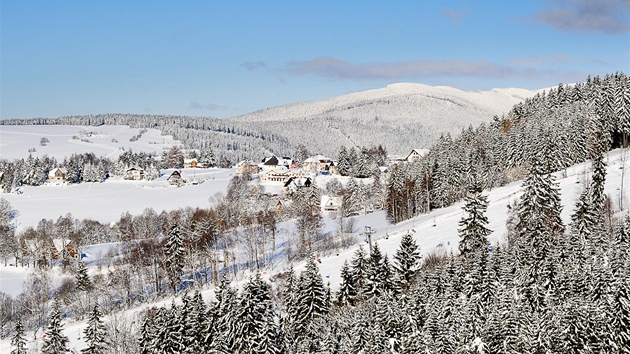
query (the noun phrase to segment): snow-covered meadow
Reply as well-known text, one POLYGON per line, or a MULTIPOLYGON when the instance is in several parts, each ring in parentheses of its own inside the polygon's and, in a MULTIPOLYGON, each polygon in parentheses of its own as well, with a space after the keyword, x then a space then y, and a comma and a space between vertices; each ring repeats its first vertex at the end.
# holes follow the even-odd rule
POLYGON ((86 126, 51 125, 0 125, 0 158, 10 160, 25 158, 30 154, 34 157, 40 157, 47 155, 60 161, 74 153, 93 153, 99 157, 107 157, 115 160, 124 150, 143 151, 149 153, 155 153, 159 156, 164 151, 175 145, 180 145, 179 141, 173 140, 172 136, 163 136, 158 129, 148 129, 141 134, 141 129, 118 125, 86 126), (48 142, 42 144, 42 138, 46 138, 48 142), (138 135, 142 136, 134 140, 138 135))

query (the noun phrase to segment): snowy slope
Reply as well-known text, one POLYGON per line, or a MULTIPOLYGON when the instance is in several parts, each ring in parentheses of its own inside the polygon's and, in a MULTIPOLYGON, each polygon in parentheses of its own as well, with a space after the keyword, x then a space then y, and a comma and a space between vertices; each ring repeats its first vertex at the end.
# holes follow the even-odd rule
POLYGON ((465 91, 450 87, 442 86, 435 87, 421 84, 401 83, 390 85, 384 88, 354 93, 322 100, 302 102, 258 111, 228 119, 233 121, 254 123, 272 127, 293 145, 303 144, 313 151, 327 155, 336 156, 340 146, 375 146, 381 143, 390 154, 398 155, 407 153, 415 148, 429 148, 443 133, 458 134, 462 129, 492 121, 493 116, 507 113, 514 105, 537 93, 522 89, 495 89, 488 91, 465 91))
MULTIPOLYGON (((506 112, 514 105, 529 97, 535 96, 536 91, 515 88, 495 89, 488 91, 466 91, 447 86, 432 86, 416 83, 395 83, 382 88, 358 92, 327 99, 295 103, 262 110, 230 118, 231 120, 248 121, 267 121, 290 120, 334 112, 338 113, 345 110, 357 109, 363 106, 377 105, 380 101, 390 99, 400 103, 400 107, 388 113, 383 112, 385 120, 393 120, 397 117, 407 117, 413 112, 432 109, 431 105, 423 108, 421 102, 442 101, 470 109, 475 107, 491 115, 506 112)), ((356 117, 360 119, 373 117, 356 117)), ((426 112, 436 114, 440 112, 426 112)))
POLYGON ((118 125, 93 127, 87 126, 41 125, 0 125, 0 159, 11 160, 28 157, 30 148, 37 151, 30 153, 35 157, 47 156, 55 157, 58 161, 75 153, 93 153, 98 157, 107 157, 114 160, 123 152, 122 148, 139 152, 156 153, 159 157, 164 150, 168 150, 174 145, 181 145, 178 141, 173 140, 172 136, 162 136, 160 131, 156 129, 149 129, 136 141, 129 141, 134 136, 139 135, 141 129, 118 125), (39 141, 46 137, 49 141, 45 146, 41 146, 39 141))
MULTIPOLYGON (((414 237, 424 255, 437 249, 443 249, 447 252, 457 253, 458 241, 458 222, 463 217, 462 202, 449 207, 432 211, 430 214, 422 215, 395 225, 389 224, 383 211, 357 216, 356 232, 362 232, 365 225, 371 226, 376 232, 373 236, 373 242, 378 243, 382 253, 392 257, 399 245, 403 233, 415 230, 414 237)), ((493 244, 503 241, 506 230, 505 224, 508 210, 507 205, 518 199, 521 193, 521 182, 515 182, 509 185, 486 192, 489 202, 488 210, 486 214, 489 220, 489 228, 494 231, 489 238, 493 244)), ((620 190, 622 166, 621 162, 622 150, 617 150, 609 153, 605 192, 613 200, 613 208, 620 214, 628 214, 628 196, 630 192, 629 168, 625 165, 625 175, 624 191, 620 190), (623 195, 626 211, 619 211, 619 199, 623 195)), ((560 172, 557 175, 564 207, 562 215, 565 224, 568 224, 575 202, 582 190, 585 181, 590 178, 590 162, 567 169, 567 178, 561 178, 560 172)), ((358 245, 334 255, 321 257, 320 272, 334 290, 338 287, 340 280, 339 271, 345 260, 350 261, 358 245)), ((77 335, 84 327, 86 323, 67 320, 64 332, 70 337, 71 347, 79 349, 85 344, 77 335)), ((278 258, 264 273, 263 277, 268 278, 274 274, 285 271, 290 266, 284 259, 278 258)), ((144 308, 152 306, 160 306, 171 303, 169 298, 156 303, 145 305, 127 312, 126 319, 129 323, 136 321, 137 314, 144 308)), ((12 275, 11 283, 16 283, 17 271, 6 273, 6 269, 0 267, 0 281, 6 275, 12 275)), ((327 215, 325 232, 334 232, 335 222, 327 215)), ((4 353, 9 351, 10 338, 0 341, 0 352, 4 353)), ((212 299, 212 289, 203 290, 204 299, 212 299)), ((284 224, 279 228, 286 233, 280 236, 286 238, 290 225, 284 224)), ((294 265, 296 271, 300 272, 304 266, 303 262, 294 265)), ((3 280, 0 284, 0 291, 4 291, 5 284, 3 280)), ((241 280, 245 277, 241 275, 241 280)))

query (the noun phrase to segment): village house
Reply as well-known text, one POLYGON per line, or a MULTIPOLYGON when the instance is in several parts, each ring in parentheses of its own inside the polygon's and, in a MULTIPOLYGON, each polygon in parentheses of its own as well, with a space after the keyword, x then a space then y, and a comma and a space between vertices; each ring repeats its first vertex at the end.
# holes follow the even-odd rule
POLYGON ((178 187, 185 184, 186 182, 182 173, 180 170, 176 170, 172 172, 172 173, 167 179, 168 183, 171 185, 177 185, 178 187))
POLYGON ((132 167, 128 169, 127 169, 125 173, 124 178, 126 180, 140 180, 144 179, 144 171, 142 168, 136 167, 132 167))
POLYGON ((323 174, 331 174, 336 173, 335 166, 333 160, 329 158, 322 155, 316 155, 306 159, 304 162, 304 169, 308 170, 323 174))
POLYGON ((291 177, 285 182, 284 187, 284 189, 285 193, 290 193, 288 192, 294 191, 298 188, 309 187, 311 187, 312 183, 312 179, 309 177, 303 178, 305 177, 291 177))
POLYGON ((430 150, 426 149, 413 149, 407 156, 405 159, 406 162, 412 163, 417 161, 428 154, 430 150))
POLYGON ((270 157, 264 158, 260 164, 259 165, 260 169, 266 171, 275 169, 279 166, 279 162, 277 157, 276 156, 272 156, 270 157))
POLYGON ((342 205, 342 199, 343 198, 334 196, 322 195, 321 198, 321 210, 325 212, 335 212, 339 211, 342 205))
POLYGON ((184 159, 184 168, 203 168, 204 166, 195 158, 191 159, 184 159))
POLYGON ((68 256, 72 258, 76 258, 78 254, 76 248, 71 240, 65 239, 52 239, 51 258, 54 260, 61 259, 63 258, 62 254, 65 252, 68 256))
POLYGON ((258 164, 248 160, 247 160, 239 162, 236 166, 236 173, 240 175, 247 173, 251 175, 255 174, 259 172, 259 168, 258 164))
POLYGON ((262 176, 260 178, 261 181, 270 182, 278 182, 285 183, 290 178, 294 175, 293 172, 285 168, 280 167, 273 170, 267 172, 262 176))
POLYGON ((260 164, 259 165, 260 169, 264 170, 268 170, 277 168, 279 167, 290 168, 293 163, 292 159, 288 157, 284 157, 278 158, 278 157, 274 155, 274 156, 264 158, 260 164))
POLYGON ((50 171, 48 175, 48 179, 50 182, 57 183, 64 182, 66 179, 66 171, 63 169, 59 168, 55 168, 50 171))

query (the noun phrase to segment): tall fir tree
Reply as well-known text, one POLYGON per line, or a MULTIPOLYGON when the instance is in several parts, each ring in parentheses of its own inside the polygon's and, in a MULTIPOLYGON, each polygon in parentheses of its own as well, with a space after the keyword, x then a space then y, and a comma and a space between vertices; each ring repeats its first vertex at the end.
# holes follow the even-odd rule
POLYGON ((165 264, 166 269, 173 292, 176 292, 180 281, 181 274, 184 264, 184 237, 179 227, 173 224, 169 233, 167 242, 164 247, 164 252, 166 257, 165 264))
POLYGON ((366 252, 362 245, 360 245, 355 252, 351 261, 351 271, 355 282, 356 300, 360 301, 364 299, 366 291, 368 287, 368 279, 369 263, 366 252))
POLYGON ((558 186, 553 175, 544 173, 541 165, 535 159, 528 175, 523 184, 524 191, 518 206, 518 217, 519 221, 516 227, 518 235, 522 241, 529 242, 535 235, 539 235, 545 233, 553 237, 560 235, 565 230, 560 216, 562 208, 558 186))
POLYGON ((341 146, 338 156, 337 162, 337 166, 336 167, 339 174, 343 176, 347 176, 350 175, 351 171, 351 164, 349 158, 348 152, 345 146, 341 146))
POLYGON ((418 245, 412 235, 412 232, 406 232, 402 238, 399 247, 394 256, 394 268, 401 282, 402 287, 406 289, 409 288, 412 283, 414 277, 420 266, 421 261, 421 257, 418 245))
POLYGON ((346 259, 341 269, 341 283, 337 292, 337 296, 336 301, 341 305, 349 305, 351 306, 355 304, 357 294, 355 281, 351 270, 346 259))
POLYGON ((327 292, 315 261, 312 257, 306 262, 306 267, 300 275, 298 289, 296 308, 295 312, 291 314, 295 319, 295 323, 296 335, 301 336, 308 335, 308 329, 310 325, 315 319, 319 318, 328 312, 327 292))
POLYGON ((92 285, 85 264, 81 259, 77 263, 76 284, 77 290, 88 292, 91 288, 92 285))
POLYGON ((81 350, 82 353, 91 354, 107 353, 106 328, 101 319, 101 313, 99 310, 98 305, 95 305, 90 315, 87 326, 84 330, 85 340, 88 347, 81 350))
POLYGON ((63 327, 62 318, 60 310, 60 301, 57 299, 54 304, 50 316, 50 321, 46 331, 46 336, 44 346, 42 350, 43 354, 57 354, 70 352, 68 345, 69 341, 68 337, 63 334, 63 327))
POLYGON ((475 182, 470 189, 465 199, 465 204, 462 209, 464 210, 465 214, 459 222, 460 229, 458 230, 460 238, 459 247, 460 255, 466 258, 476 257, 486 255, 489 244, 488 237, 492 231, 487 228, 488 220, 484 213, 486 212, 488 204, 487 197, 481 194, 481 186, 475 182))
POLYGON ((21 318, 18 318, 15 323, 14 333, 11 339, 11 348, 12 346, 11 354, 27 354, 26 343, 26 339, 24 329, 21 322, 21 318))

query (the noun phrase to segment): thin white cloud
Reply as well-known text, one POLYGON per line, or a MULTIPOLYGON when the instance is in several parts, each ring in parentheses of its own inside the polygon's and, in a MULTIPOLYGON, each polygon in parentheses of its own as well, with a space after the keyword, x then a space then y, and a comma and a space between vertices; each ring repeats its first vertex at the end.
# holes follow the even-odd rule
MULTIPOLYGON (((360 81, 369 80, 401 81, 408 80, 423 80, 431 78, 438 78, 445 81, 458 80, 464 78, 495 79, 525 79, 529 81, 548 81, 550 77, 559 82, 572 82, 582 80, 589 74, 570 70, 545 68, 542 62, 551 58, 533 58, 528 61, 525 57, 512 60, 521 65, 516 65, 511 61, 509 65, 485 61, 441 60, 421 60, 402 62, 378 63, 351 63, 331 57, 319 57, 311 60, 301 61, 291 61, 279 70, 294 75, 311 75, 342 80, 360 81), (531 64, 540 63, 540 67, 531 64)), ((566 60, 559 56, 550 59, 558 61, 566 60)))
POLYGON ((546 64, 567 63, 576 63, 583 62, 597 65, 602 67, 606 67, 611 65, 610 63, 604 60, 597 58, 586 58, 574 57, 570 58, 562 55, 557 55, 555 56, 543 56, 521 57, 513 58, 508 62, 512 65, 520 67, 532 67, 537 68, 545 66, 546 64))
POLYGON ((514 58, 510 60, 510 64, 518 66, 539 67, 545 64, 552 63, 565 63, 571 61, 565 56, 557 55, 559 56, 540 56, 524 57, 514 58))
POLYGON ((194 101, 190 103, 188 108, 193 110, 197 110, 204 109, 210 111, 222 110, 226 108, 226 107, 220 105, 212 104, 214 103, 202 104, 198 102, 194 101))
POLYGON ((457 22, 467 15, 469 11, 467 8, 463 8, 458 10, 450 8, 444 8, 442 11, 442 16, 450 20, 450 21, 457 22))
POLYGON ((630 1, 626 0, 549 0, 554 7, 539 11, 527 18, 529 20, 546 24, 568 32, 600 32, 610 34, 616 34, 627 33, 630 29, 630 1))
POLYGON ((250 71, 266 67, 266 63, 262 61, 257 61, 255 62, 244 62, 240 64, 240 66, 245 68, 250 71))
POLYGON ((501 64, 484 61, 438 60, 421 60, 402 62, 378 63, 352 63, 329 57, 321 57, 305 61, 292 61, 285 66, 283 70, 296 75, 314 75, 333 78, 356 80, 383 79, 393 80, 413 78, 442 77, 472 77, 501 78, 519 74, 519 69, 501 64))

